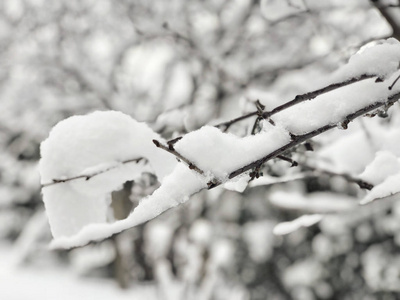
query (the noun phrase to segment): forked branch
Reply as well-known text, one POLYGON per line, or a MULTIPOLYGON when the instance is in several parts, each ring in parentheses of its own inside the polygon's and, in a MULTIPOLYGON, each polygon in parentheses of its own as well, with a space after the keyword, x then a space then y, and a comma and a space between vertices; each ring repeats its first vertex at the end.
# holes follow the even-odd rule
MULTIPOLYGON (((355 77, 349 79, 341 82, 331 84, 327 86, 317 90, 296 96, 295 98, 289 101, 284 104, 279 106, 268 112, 268 111, 264 112, 261 116, 265 119, 267 119, 275 114, 304 101, 311 100, 321 95, 354 83, 364 80, 374 78, 380 79, 377 75, 373 74, 362 74, 362 75, 355 77)), ((232 125, 243 120, 259 115, 259 111, 257 110, 252 112, 231 120, 215 125, 215 127, 221 128, 225 131, 232 125)))
MULTIPOLYGON (((291 141, 283 146, 272 152, 260 159, 246 165, 234 171, 229 174, 228 178, 231 179, 252 169, 280 155, 282 155, 288 150, 318 135, 332 129, 337 127, 339 124, 328 124, 324 126, 314 130, 302 135, 298 135, 293 137, 291 141)), ((347 124, 355 119, 371 112, 382 107, 390 106, 396 102, 400 99, 400 92, 391 95, 386 101, 379 101, 373 104, 367 106, 357 111, 346 116, 341 122, 347 124)), ((218 183, 210 187, 212 188, 220 184, 222 184, 218 183)))

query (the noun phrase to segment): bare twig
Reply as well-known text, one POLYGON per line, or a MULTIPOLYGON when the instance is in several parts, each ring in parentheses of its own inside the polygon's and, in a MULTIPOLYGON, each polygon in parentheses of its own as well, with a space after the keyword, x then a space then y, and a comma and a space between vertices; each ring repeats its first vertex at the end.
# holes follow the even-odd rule
POLYGON ((188 159, 186 158, 174 149, 173 144, 169 144, 168 146, 163 145, 162 143, 157 140, 154 139, 153 142, 157 147, 162 149, 172 154, 176 157, 181 161, 185 162, 188 166, 191 169, 199 173, 200 174, 204 174, 204 171, 199 168, 192 162, 188 159))
POLYGON ((399 75, 388 88, 389 90, 393 90, 392 89, 396 83, 400 78, 400 75, 399 75))
POLYGON ((114 169, 118 167, 122 164, 126 164, 134 162, 138 163, 143 160, 147 160, 144 158, 134 158, 136 159, 131 159, 123 161, 118 164, 93 173, 91 174, 84 174, 76 176, 63 179, 53 179, 52 182, 46 183, 41 185, 42 188, 61 183, 64 183, 75 180, 80 179, 90 180, 92 178, 96 176, 114 169))

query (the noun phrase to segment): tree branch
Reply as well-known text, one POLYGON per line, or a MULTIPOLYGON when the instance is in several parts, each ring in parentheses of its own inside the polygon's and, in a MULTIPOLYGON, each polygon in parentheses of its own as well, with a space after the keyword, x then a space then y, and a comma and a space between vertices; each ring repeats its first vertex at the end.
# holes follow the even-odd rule
POLYGON ((147 160, 144 158, 134 158, 136 159, 131 159, 123 161, 120 164, 112 166, 108 168, 101 170, 91 174, 85 174, 67 178, 65 179, 53 179, 52 182, 46 183, 41 185, 42 188, 61 183, 63 183, 75 180, 80 179, 90 180, 91 178, 101 174, 109 171, 118 167, 122 164, 126 164, 134 162, 138 163, 143 160, 147 160))
POLYGON ((153 142, 157 147, 162 149, 172 154, 176 157, 179 158, 177 159, 184 162, 188 165, 189 169, 196 171, 198 173, 203 175, 205 172, 199 168, 193 163, 188 159, 186 158, 174 149, 173 145, 170 142, 167 147, 161 143, 157 140, 154 139, 153 142))
MULTIPOLYGON (((268 154, 262 158, 246 165, 234 171, 229 174, 228 179, 231 179, 261 165, 270 160, 280 155, 282 155, 288 150, 320 134, 337 127, 339 124, 329 124, 302 135, 294 136, 290 142, 274 151, 268 154)), ((348 115, 342 120, 342 124, 347 124, 357 118, 361 116, 371 112, 381 107, 388 106, 392 105, 400 99, 400 92, 389 96, 387 100, 382 102, 379 101, 348 115)), ((209 189, 213 188, 221 184, 221 181, 215 181, 209 185, 209 189)))
MULTIPOLYGON (((279 106, 268 112, 264 112, 262 115, 263 118, 268 118, 281 111, 297 104, 303 102, 307 100, 311 100, 321 95, 345 86, 364 80, 376 77, 379 77, 374 74, 363 74, 359 76, 351 78, 347 80, 329 85, 320 89, 310 92, 304 94, 298 95, 293 99, 289 101, 284 104, 279 106)), ((259 110, 252 112, 229 121, 225 122, 215 125, 215 127, 225 127, 224 130, 225 131, 233 124, 249 118, 258 115, 259 110)))

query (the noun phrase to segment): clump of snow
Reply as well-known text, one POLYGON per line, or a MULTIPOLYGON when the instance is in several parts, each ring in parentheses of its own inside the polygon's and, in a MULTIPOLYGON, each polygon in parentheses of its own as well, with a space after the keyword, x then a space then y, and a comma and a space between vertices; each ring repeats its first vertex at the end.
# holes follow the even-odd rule
POLYGON ((298 173, 300 174, 291 174, 280 177, 276 177, 265 174, 259 178, 255 179, 249 183, 249 187, 253 187, 265 185, 270 185, 282 183, 285 183, 298 180, 303 179, 307 176, 306 174, 302 174, 298 173))
POLYGON ((51 248, 70 248, 85 245, 91 241, 97 241, 102 240, 112 235, 143 223, 152 219, 169 209, 178 205, 188 200, 190 196, 207 187, 207 181, 204 177, 193 171, 183 164, 178 164, 171 174, 164 178, 162 184, 153 194, 142 199, 139 204, 126 219, 117 221, 113 223, 105 223, 91 224, 89 223, 72 236, 65 236, 59 237, 52 241, 51 248))
POLYGON ((245 190, 248 185, 250 180, 250 176, 247 174, 245 175, 236 177, 233 179, 229 181, 224 184, 224 188, 228 190, 235 191, 241 193, 245 190))
POLYGON ((41 175, 41 183, 48 183, 55 179, 72 177, 83 173, 86 169, 136 158, 145 157, 149 160, 157 176, 161 179, 171 171, 174 165, 174 160, 167 154, 153 146, 152 139, 160 139, 159 135, 154 132, 145 123, 137 122, 129 116, 117 111, 98 111, 87 115, 70 117, 58 123, 51 131, 49 136, 41 145, 41 159, 39 167, 41 175))
POLYGON ((375 82, 375 79, 367 79, 332 91, 321 95, 311 101, 303 102, 280 112, 273 116, 273 120, 291 132, 298 135, 307 133, 327 125, 333 125, 340 124, 349 115, 355 112, 379 101, 385 101, 390 95, 398 92, 398 86, 395 91, 389 91, 387 82, 375 82))
POLYGON ((349 128, 347 134, 343 133, 331 143, 327 143, 315 154, 319 157, 317 166, 323 169, 333 170, 337 172, 354 173, 358 173, 362 172, 367 164, 373 159, 375 150, 371 145, 365 133, 359 130, 354 131, 353 128, 349 128))
POLYGON ((400 172, 400 162, 398 158, 392 153, 388 151, 378 151, 376 155, 375 159, 368 165, 362 174, 359 175, 360 179, 364 180, 371 183, 375 185, 383 182, 387 177, 395 174, 400 172))
POLYGON ((399 193, 400 191, 400 184, 399 186, 400 178, 400 173, 387 177, 381 184, 374 186, 374 187, 360 202, 360 204, 366 204, 373 201, 391 196, 399 193))
POLYGON ((375 159, 368 165, 364 171, 360 176, 361 179, 371 182, 375 185, 371 191, 360 201, 360 204, 366 204, 375 200, 387 197, 396 194, 400 192, 400 187, 399 183, 400 177, 400 162, 397 156, 391 152, 387 151, 381 151, 377 153, 375 159))
POLYGON ((287 131, 280 126, 270 127, 258 134, 240 138, 230 133, 224 133, 212 126, 205 126, 198 130, 185 135, 185 137, 176 143, 175 149, 201 169, 209 172, 218 179, 225 180, 227 175, 231 172, 261 158, 286 144, 290 141, 290 137, 287 131))
POLYGON ((43 188, 43 198, 54 238, 76 234, 84 226, 88 224, 106 222, 107 210, 107 200, 109 193, 118 188, 127 180, 132 180, 140 175, 143 171, 149 168, 134 162, 123 164, 124 161, 143 157, 147 159, 161 181, 166 175, 171 172, 176 162, 174 158, 154 146, 152 139, 160 137, 149 128, 146 124, 137 122, 125 114, 114 111, 96 112, 83 116, 73 116, 57 124, 51 131, 49 136, 41 145, 41 160, 39 166, 42 184, 48 184, 56 180, 61 180, 81 176, 91 176, 101 172, 106 171, 87 180, 82 178, 52 185, 43 188))
POLYGON ((334 76, 338 80, 345 80, 349 78, 360 76, 362 74, 376 75, 383 79, 383 78, 387 78, 399 69, 400 53, 400 42, 394 38, 389 38, 389 39, 380 41, 379 45, 375 43, 374 44, 366 45, 359 50, 356 54, 352 56, 347 64, 338 70, 334 76))
POLYGON ((293 232, 297 230, 302 227, 309 227, 317 223, 322 220, 323 216, 324 215, 316 214, 312 214, 310 215, 304 215, 291 221, 287 222, 283 222, 278 224, 274 227, 273 232, 276 235, 285 235, 293 232))
POLYGON ((286 209, 301 210, 316 213, 325 213, 346 211, 354 209, 358 204, 353 197, 342 195, 326 192, 318 192, 312 193, 306 196, 298 193, 290 192, 278 191, 271 194, 269 198, 270 202, 276 206, 286 209))

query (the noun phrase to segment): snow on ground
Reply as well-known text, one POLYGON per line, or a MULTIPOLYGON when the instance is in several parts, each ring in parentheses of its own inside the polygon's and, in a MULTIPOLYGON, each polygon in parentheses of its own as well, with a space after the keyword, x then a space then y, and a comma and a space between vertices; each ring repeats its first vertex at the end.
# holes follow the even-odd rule
POLYGON ((65 269, 28 267, 16 267, 9 264, 8 261, 14 261, 12 249, 4 245, 0 245, 0 299, 9 300, 55 300, 87 299, 106 300, 115 300, 113 299, 125 300, 158 299, 156 287, 149 285, 145 285, 137 286, 127 290, 121 290, 115 281, 99 278, 89 278, 79 277, 73 274, 69 269, 65 269))

